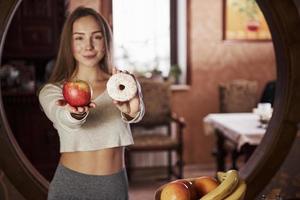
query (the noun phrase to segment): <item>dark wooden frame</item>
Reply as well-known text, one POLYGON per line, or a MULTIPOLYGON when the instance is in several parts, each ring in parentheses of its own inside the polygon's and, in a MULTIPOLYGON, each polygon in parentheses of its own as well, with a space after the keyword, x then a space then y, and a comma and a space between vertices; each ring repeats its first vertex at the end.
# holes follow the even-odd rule
MULTIPOLYGON (((300 97, 299 93, 300 89, 300 58, 299 54, 300 50, 300 18, 296 7, 293 1, 271 0, 258 0, 259 5, 265 16, 271 31, 276 55, 277 67, 277 72, 278 76, 274 109, 274 113, 269 125, 266 135, 254 153, 245 166, 240 171, 241 177, 245 179, 248 187, 245 199, 250 200, 255 199, 256 195, 263 189, 277 171, 290 149, 295 138, 298 127, 297 126, 300 120, 300 97)), ((7 199, 7 194, 11 191, 13 186, 17 192, 22 195, 25 199, 36 200, 46 199, 48 184, 46 180, 40 175, 28 161, 19 147, 12 133, 6 118, 1 98, 0 103, 0 178, 0 197, 7 199), (7 185, 9 181, 12 186, 7 185)), ((0 59, 7 30, 15 11, 22 0, 1 0, 0 5, 1 9, 0 16, 0 59)))
POLYGON ((276 58, 277 68, 277 85, 274 106, 274 113, 267 130, 267 132, 261 143, 257 148, 254 153, 245 166, 240 171, 241 176, 246 179, 248 186, 248 191, 245 199, 253 199, 266 185, 279 168, 289 151, 296 136, 300 119, 300 94, 299 96, 300 86, 300 59, 299 55, 300 47, 300 18, 296 6, 293 1, 269 0, 257 0, 258 3, 265 17, 272 35, 276 58))
POLYGON ((228 39, 226 36, 226 31, 227 27, 226 20, 227 14, 226 9, 226 5, 228 0, 222 0, 222 40, 226 42, 270 42, 273 40, 269 39, 228 39))
MULTIPOLYGON (((5 193, 4 200, 13 199, 20 199, 20 195, 27 199, 33 199, 31 200, 40 199, 46 199, 48 187, 48 183, 33 166, 26 157, 20 148, 10 129, 9 124, 6 118, 5 111, 3 108, 2 97, 0 103, 0 153, 0 171, 4 171, 2 175, 7 179, 0 179, 0 186, 5 193), (8 185, 13 184, 15 190, 12 192, 12 188, 8 185), (19 195, 15 194, 17 191, 19 195), (14 196, 10 196, 10 194, 14 196)), ((7 31, 15 12, 20 4, 22 0, 1 0, 0 3, 1 10, 0 15, 0 62, 2 58, 2 52, 4 44, 4 41, 7 31)), ((0 95, 2 95, 0 89, 0 95)))
POLYGON ((178 54, 177 45, 177 8, 177 1, 168 0, 170 1, 170 41, 170 59, 171 65, 175 65, 178 64, 178 60, 177 58, 178 54))

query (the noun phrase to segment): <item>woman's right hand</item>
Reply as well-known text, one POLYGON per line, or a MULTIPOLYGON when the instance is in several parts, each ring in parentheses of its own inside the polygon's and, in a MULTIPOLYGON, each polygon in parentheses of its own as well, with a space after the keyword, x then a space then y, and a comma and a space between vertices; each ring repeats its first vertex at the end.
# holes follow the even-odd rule
POLYGON ((90 102, 87 106, 77 107, 72 106, 65 101, 67 100, 61 99, 60 99, 56 101, 56 105, 64 107, 62 106, 65 106, 68 110, 72 115, 72 113, 76 115, 83 115, 88 112, 91 108, 95 108, 96 106, 97 105, 93 102, 90 102))

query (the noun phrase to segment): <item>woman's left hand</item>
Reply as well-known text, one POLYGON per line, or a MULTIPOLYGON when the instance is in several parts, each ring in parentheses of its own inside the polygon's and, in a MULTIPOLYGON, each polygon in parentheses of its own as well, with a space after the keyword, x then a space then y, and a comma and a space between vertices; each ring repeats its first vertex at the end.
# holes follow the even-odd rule
MULTIPOLYGON (((122 102, 114 100, 113 101, 113 102, 120 111, 125 114, 133 118, 136 116, 139 111, 139 104, 140 102, 138 92, 133 98, 128 101, 122 102)), ((112 72, 113 74, 120 73, 126 73, 132 75, 134 78, 135 79, 134 75, 131 74, 127 71, 121 71, 115 68, 113 68, 112 72)))

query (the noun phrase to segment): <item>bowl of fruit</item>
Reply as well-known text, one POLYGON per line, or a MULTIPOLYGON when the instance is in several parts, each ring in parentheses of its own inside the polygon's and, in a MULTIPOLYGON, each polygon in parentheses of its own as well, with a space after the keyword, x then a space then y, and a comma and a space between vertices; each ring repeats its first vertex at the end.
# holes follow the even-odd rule
POLYGON ((217 176, 216 178, 208 176, 193 177, 193 178, 178 179, 167 183, 158 188, 155 193, 155 200, 224 200, 222 199, 231 200, 243 200, 246 190, 246 185, 244 180, 240 179, 238 172, 235 170, 229 170, 226 172, 217 172, 217 176))

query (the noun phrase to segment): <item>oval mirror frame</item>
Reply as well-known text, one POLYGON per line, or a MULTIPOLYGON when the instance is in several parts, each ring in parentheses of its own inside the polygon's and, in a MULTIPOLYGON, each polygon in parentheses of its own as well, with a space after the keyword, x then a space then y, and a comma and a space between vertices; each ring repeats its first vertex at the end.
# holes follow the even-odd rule
POLYGON ((245 166, 240 171, 240 175, 246 180, 248 187, 245 199, 254 199, 264 188, 275 174, 287 155, 292 145, 297 133, 300 120, 300 67, 299 69, 300 61, 300 17, 296 6, 293 0, 282 1, 280 0, 256 0, 265 17, 272 35, 273 45, 274 45, 277 68, 277 75, 276 90, 274 108, 274 112, 265 136, 245 166))
MULTIPOLYGON (((300 65, 300 47, 300 18, 296 6, 292 0, 283 1, 281 0, 257 0, 260 7, 263 12, 269 26, 272 36, 276 56, 277 70, 277 82, 276 95, 274 107, 274 113, 269 125, 266 136, 262 140, 263 145, 259 145, 253 155, 244 167, 240 171, 240 176, 246 180, 248 187, 245 199, 254 199, 257 195, 271 179, 278 169, 289 151, 295 138, 298 129, 297 125, 300 120, 300 93, 296 91, 300 91, 300 68, 296 67, 300 65)), ((25 199, 36 200, 46 199, 48 187, 48 183, 36 170, 27 159, 18 145, 15 139, 7 121, 1 98, 0 105, 0 184, 3 180, 1 177, 5 176, 9 181, 25 199)), ((0 5, 1 9, 0 16, 0 62, 4 43, 8 27, 15 12, 22 0, 0 0, 0 5)), ((0 185, 0 192, 5 190, 5 183, 0 185)))
MULTIPOLYGON (((49 184, 45 178, 38 172, 26 157, 20 148, 10 128, 5 113, 2 100, 1 86, 0 89, 0 161, 0 194, 1 192, 5 193, 0 195, 4 196, 4 200, 13 199, 24 199, 19 196, 22 196, 26 199, 39 200, 47 198, 47 193, 49 184), (13 189, 15 191, 8 191, 13 189)), ((1 10, 0 15, 0 64, 1 66, 2 52, 5 38, 8 28, 13 17, 15 12, 19 6, 22 0, 0 0, 0 6, 1 10)))

